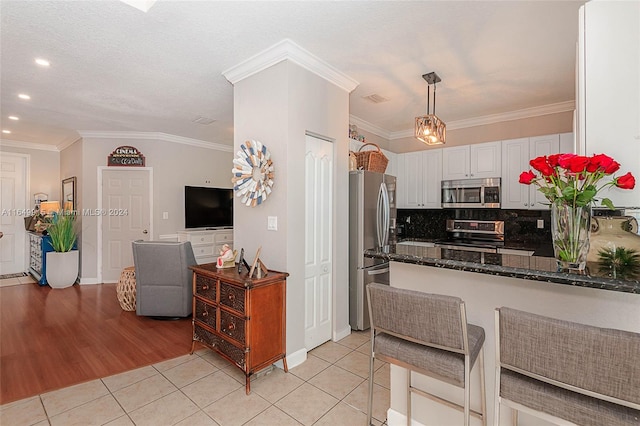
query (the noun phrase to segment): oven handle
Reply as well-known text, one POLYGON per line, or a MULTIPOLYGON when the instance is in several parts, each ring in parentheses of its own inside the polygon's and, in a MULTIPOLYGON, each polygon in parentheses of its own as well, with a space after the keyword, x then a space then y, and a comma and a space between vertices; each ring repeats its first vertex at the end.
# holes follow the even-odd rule
POLYGON ((447 244, 439 243, 435 243, 436 247, 439 247, 445 249, 463 250, 466 251, 486 253, 497 253, 497 248, 482 247, 464 246, 447 244))

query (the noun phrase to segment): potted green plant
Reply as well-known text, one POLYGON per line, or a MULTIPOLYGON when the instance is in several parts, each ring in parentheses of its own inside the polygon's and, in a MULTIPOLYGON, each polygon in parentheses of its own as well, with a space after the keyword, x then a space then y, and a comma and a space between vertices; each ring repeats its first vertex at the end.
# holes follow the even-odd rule
POLYGON ((79 254, 77 249, 75 249, 77 240, 76 219, 76 215, 62 211, 54 214, 50 226, 46 229, 51 240, 51 244, 54 251, 46 253, 46 276, 48 284, 53 288, 65 288, 73 285, 78 277, 79 263, 79 254))

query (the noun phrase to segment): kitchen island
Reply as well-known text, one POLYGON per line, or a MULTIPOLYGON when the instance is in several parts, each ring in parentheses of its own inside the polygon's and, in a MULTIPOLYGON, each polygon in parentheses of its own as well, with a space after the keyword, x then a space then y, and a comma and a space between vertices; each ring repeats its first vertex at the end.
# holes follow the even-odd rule
MULTIPOLYGON (((478 260, 478 253, 459 250, 452 253, 438 247, 410 246, 397 245, 391 248, 389 253, 367 250, 365 256, 390 260, 390 285, 396 287, 460 297, 465 300, 468 322, 484 327, 486 338, 484 349, 488 424, 494 424, 495 348, 494 311, 496 307, 506 306, 551 317, 597 326, 640 332, 640 283, 637 278, 614 279, 590 264, 588 274, 557 272, 554 258, 511 254, 492 254, 478 260)), ((413 416, 417 424, 442 426, 463 424, 462 413, 414 395, 413 416)), ((389 426, 406 424, 406 382, 404 369, 392 365, 391 372, 391 404, 388 414, 389 426)), ((413 381, 418 388, 425 388, 461 402, 463 398, 463 390, 415 373, 413 381)), ((479 409, 479 371, 474 367, 471 378, 472 408, 479 409)), ((548 425, 549 423, 521 413, 519 426, 548 425)), ((501 425, 511 425, 511 411, 505 407, 501 410, 501 425)), ((472 418, 472 425, 481 425, 480 421, 472 418)))

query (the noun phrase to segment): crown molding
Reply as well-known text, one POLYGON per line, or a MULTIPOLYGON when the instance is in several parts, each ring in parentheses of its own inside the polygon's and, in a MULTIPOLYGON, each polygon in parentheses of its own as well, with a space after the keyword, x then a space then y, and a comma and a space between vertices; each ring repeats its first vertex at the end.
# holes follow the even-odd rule
POLYGON ((349 117, 349 123, 357 126, 358 128, 374 134, 378 136, 382 137, 386 139, 391 139, 391 133, 387 130, 373 124, 354 115, 350 114, 349 117))
POLYGON ((57 145, 57 149, 58 151, 62 151, 67 148, 79 141, 83 140, 82 139, 80 136, 79 138, 71 140, 67 140, 57 145))
POLYGON ((265 69, 282 61, 289 60, 339 87, 349 93, 355 89, 359 84, 358 82, 306 50, 289 39, 285 39, 262 51, 242 62, 222 72, 222 74, 230 83, 234 84, 265 69))
POLYGON ((55 145, 43 144, 28 142, 12 140, 4 139, 0 139, 0 147, 10 147, 27 149, 47 151, 59 152, 59 150, 55 145))
POLYGON ((123 139, 146 140, 160 140, 168 142, 227 152, 233 152, 232 146, 190 138, 168 134, 160 132, 136 132, 114 131, 78 131, 82 138, 107 139, 123 139))
MULTIPOLYGON (((470 119, 446 122, 447 130, 454 130, 498 123, 508 121, 530 118, 575 110, 575 101, 567 101, 559 103, 524 109, 503 113, 489 115, 470 119)), ((395 140, 414 136, 414 129, 409 129, 393 132, 384 129, 372 124, 353 115, 350 115, 350 123, 355 125, 362 129, 389 140, 395 140)))

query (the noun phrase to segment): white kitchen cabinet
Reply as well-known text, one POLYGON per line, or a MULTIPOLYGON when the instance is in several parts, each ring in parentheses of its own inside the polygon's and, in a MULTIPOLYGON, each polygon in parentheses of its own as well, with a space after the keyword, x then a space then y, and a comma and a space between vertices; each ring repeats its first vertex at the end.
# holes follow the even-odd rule
POLYGON ((442 179, 446 180, 476 178, 488 178, 501 176, 501 142, 497 141, 442 149, 442 179))
POLYGON ((399 173, 397 181, 397 194, 398 208, 441 208, 442 149, 432 149, 424 151, 407 153, 398 155, 398 163, 399 173))
MULTIPOLYGON (((579 153, 587 156, 603 153, 613 158, 621 164, 619 175, 630 172, 638 179, 640 175, 640 78, 640 1, 590 1, 580 8, 578 47, 578 82, 577 111, 579 142, 579 153)), ((615 188, 600 191, 597 197, 608 197, 617 207, 638 206, 640 202, 640 184, 634 190, 623 190, 615 188)))
POLYGON ((501 208, 506 209, 529 209, 544 210, 548 209, 548 201, 537 188, 537 186, 520 184, 519 179, 520 174, 531 169, 529 161, 534 158, 558 153, 572 152, 573 140, 573 133, 565 133, 502 141, 502 195, 501 208))
MULTIPOLYGON (((397 166, 398 158, 397 160, 398 154, 389 151, 381 148, 381 152, 388 158, 388 162, 385 174, 391 175, 397 177, 399 171, 397 166)), ((353 139, 349 139, 349 147, 350 151, 357 152, 364 144, 357 140, 353 139)), ((366 150, 375 150, 375 147, 371 146, 368 146, 363 149, 366 150)))

